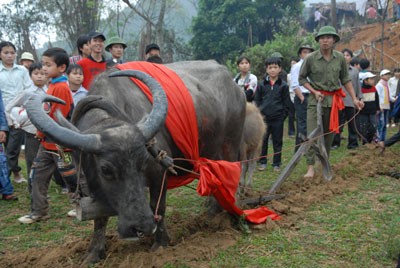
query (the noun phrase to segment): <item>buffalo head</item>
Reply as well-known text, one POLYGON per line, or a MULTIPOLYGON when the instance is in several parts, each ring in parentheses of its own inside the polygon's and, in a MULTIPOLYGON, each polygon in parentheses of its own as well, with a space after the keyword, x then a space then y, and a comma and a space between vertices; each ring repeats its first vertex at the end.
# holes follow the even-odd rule
MULTIPOLYGON (((152 92, 153 98, 153 108, 148 115, 135 122, 120 109, 118 103, 113 103, 104 96, 96 95, 91 95, 80 101, 73 115, 73 124, 62 118, 58 118, 59 124, 54 121, 41 109, 43 101, 58 101, 53 96, 32 94, 27 96, 25 104, 29 117, 34 125, 50 139, 62 146, 74 149, 81 157, 80 161, 88 183, 90 191, 93 197, 109 204, 118 214, 118 230, 122 238, 136 237, 137 233, 150 234, 155 230, 156 224, 153 213, 147 200, 145 192, 145 181, 144 170, 149 156, 146 149, 145 145, 160 129, 164 125, 167 111, 167 101, 165 93, 159 84, 152 78, 146 74, 138 71, 120 71, 110 74, 111 79, 128 79, 116 76, 128 76, 136 78, 145 83, 152 92)), ((118 88, 109 88, 114 94, 118 94, 118 88)))

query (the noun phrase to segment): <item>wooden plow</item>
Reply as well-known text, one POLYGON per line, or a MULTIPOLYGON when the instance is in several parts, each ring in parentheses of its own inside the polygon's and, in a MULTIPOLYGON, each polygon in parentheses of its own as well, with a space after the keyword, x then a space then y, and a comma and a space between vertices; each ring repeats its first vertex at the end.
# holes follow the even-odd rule
POLYGON ((314 148, 316 155, 320 161, 323 169, 323 176, 326 181, 330 181, 332 179, 333 175, 328 156, 325 146, 321 112, 321 103, 320 100, 317 104, 317 126, 308 136, 306 142, 303 142, 288 164, 283 170, 269 191, 268 195, 262 195, 257 198, 251 198, 238 201, 240 205, 252 205, 261 204, 268 201, 284 198, 286 196, 283 194, 275 194, 279 189, 283 183, 290 175, 300 160, 303 155, 308 151, 310 147, 314 148))
MULTIPOLYGON (((312 131, 308 136, 306 142, 303 142, 288 164, 281 173, 269 191, 267 195, 262 195, 255 197, 236 201, 239 206, 248 205, 255 206, 272 200, 284 198, 286 194, 276 194, 283 183, 290 175, 302 157, 308 150, 310 146, 314 148, 317 156, 322 164, 323 172, 323 176, 325 180, 330 181, 333 176, 331 168, 325 146, 322 123, 321 110, 321 102, 318 102, 317 107, 317 128, 312 131)), ((78 201, 76 206, 77 218, 82 221, 93 220, 98 218, 115 216, 118 214, 109 205, 100 200, 96 200, 90 197, 81 197, 78 201)), ((170 163, 171 159, 166 162, 170 163)))

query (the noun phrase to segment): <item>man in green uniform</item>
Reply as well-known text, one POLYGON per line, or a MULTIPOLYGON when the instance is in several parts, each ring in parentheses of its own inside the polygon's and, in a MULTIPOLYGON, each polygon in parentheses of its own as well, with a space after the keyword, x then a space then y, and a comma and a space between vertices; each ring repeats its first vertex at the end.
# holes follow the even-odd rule
MULTIPOLYGON (((331 26, 322 26, 314 39, 320 44, 320 49, 310 54, 305 58, 299 74, 299 83, 310 91, 311 94, 308 101, 307 114, 307 131, 309 135, 317 126, 317 102, 321 100, 322 108, 322 120, 326 150, 329 157, 330 148, 334 134, 338 132, 339 120, 338 116, 339 110, 344 109, 343 98, 345 94, 340 87, 344 86, 353 101, 356 108, 361 110, 364 105, 355 95, 351 80, 348 73, 348 68, 345 60, 343 54, 333 49, 334 45, 340 38, 335 29, 331 26)), ((315 151, 311 148, 307 153, 307 158, 308 170, 304 177, 314 177, 315 151)))

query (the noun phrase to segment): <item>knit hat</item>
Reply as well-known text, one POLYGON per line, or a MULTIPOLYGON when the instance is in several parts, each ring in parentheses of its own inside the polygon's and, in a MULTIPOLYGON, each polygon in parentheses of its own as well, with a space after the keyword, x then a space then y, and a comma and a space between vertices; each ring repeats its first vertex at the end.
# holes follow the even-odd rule
POLYGON ((160 51, 160 48, 157 44, 153 43, 148 45, 147 45, 145 50, 145 54, 148 54, 149 51, 153 49, 155 49, 160 51))

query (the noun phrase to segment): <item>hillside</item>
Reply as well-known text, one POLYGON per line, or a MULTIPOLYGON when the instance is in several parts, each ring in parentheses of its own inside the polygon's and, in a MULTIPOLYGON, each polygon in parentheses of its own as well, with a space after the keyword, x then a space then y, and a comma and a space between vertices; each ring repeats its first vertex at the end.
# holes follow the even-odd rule
POLYGON ((400 67, 400 51, 398 47, 400 44, 400 21, 395 22, 385 22, 384 35, 383 39, 381 33, 382 26, 381 23, 368 24, 358 27, 342 29, 340 33, 342 40, 337 44, 336 49, 341 50, 344 48, 348 48, 360 55, 361 58, 368 58, 371 62, 371 69, 378 72, 381 68, 381 58, 380 54, 382 42, 383 42, 383 49, 384 53, 383 62, 383 68, 392 69, 396 67, 400 67))

